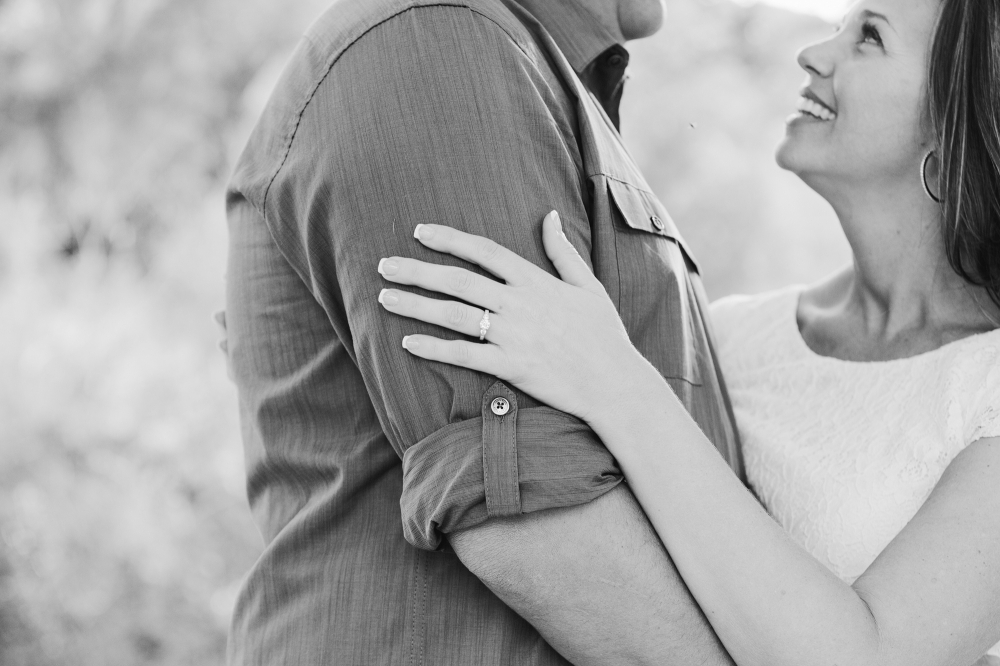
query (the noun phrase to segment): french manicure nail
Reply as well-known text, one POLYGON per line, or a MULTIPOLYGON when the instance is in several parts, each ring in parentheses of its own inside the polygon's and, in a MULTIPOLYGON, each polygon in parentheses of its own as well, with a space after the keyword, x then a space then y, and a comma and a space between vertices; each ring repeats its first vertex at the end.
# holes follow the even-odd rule
POLYGON ((419 348, 419 341, 415 339, 410 336, 405 336, 402 341, 402 345, 404 349, 413 350, 419 348))
POLYGON ((384 258, 380 260, 378 267, 378 272, 384 276, 388 276, 395 275, 398 271, 398 264, 393 260, 384 258))
POLYGON ((379 295, 378 299, 381 304, 388 306, 392 306, 398 304, 398 296, 394 292, 387 289, 382 289, 379 295))
POLYGON ((561 219, 557 211, 555 209, 549 213, 549 217, 556 223, 558 231, 560 235, 567 243, 569 242, 564 231, 563 227, 561 223, 561 219))
POLYGON ((419 224, 415 227, 414 234, 414 238, 422 240, 427 240, 433 237, 434 233, 434 229, 424 224, 419 224))

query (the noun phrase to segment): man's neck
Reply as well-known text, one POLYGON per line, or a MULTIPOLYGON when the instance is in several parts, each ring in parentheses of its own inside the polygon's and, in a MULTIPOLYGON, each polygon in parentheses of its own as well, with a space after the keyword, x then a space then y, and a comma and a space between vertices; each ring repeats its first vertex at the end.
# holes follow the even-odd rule
POLYGON ((578 0, 513 0, 530 12, 549 32, 585 85, 595 96, 615 126, 619 128, 619 108, 624 85, 625 71, 629 61, 629 54, 622 45, 625 40, 614 22, 600 17, 578 0))
POLYGON ((578 0, 514 0, 537 18, 551 35, 576 71, 580 73, 602 54, 614 45, 622 45, 625 41, 618 27, 611 21, 603 20, 578 0))

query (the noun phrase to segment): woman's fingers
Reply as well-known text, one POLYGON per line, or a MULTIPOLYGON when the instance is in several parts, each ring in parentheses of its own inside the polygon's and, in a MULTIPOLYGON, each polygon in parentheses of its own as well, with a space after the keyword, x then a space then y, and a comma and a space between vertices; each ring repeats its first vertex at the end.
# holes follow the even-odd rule
POLYGON ((527 260, 490 239, 470 234, 442 225, 418 224, 413 234, 422 244, 436 251, 448 253, 478 265, 512 285, 518 285, 535 278, 544 271, 527 260))
POLYGON ((380 260, 377 271, 386 279, 397 284, 410 285, 460 298, 464 301, 494 311, 500 311, 502 307, 502 290, 508 287, 495 281, 462 268, 434 264, 412 259, 393 257, 380 260))
POLYGON ((543 244, 547 255, 557 270, 562 280, 572 285, 586 289, 594 293, 605 293, 604 287, 596 277, 563 232, 559 215, 557 211, 552 211, 543 219, 543 244))
POLYGON ((425 335, 413 335, 403 338, 403 347, 412 354, 422 358, 467 368, 502 378, 502 353, 496 345, 475 343, 464 341, 448 341, 425 335))
MULTIPOLYGON (((447 328, 465 335, 478 338, 480 334, 480 326, 485 310, 457 302, 429 298, 396 289, 383 289, 378 300, 387 310, 396 314, 447 328)), ((493 339, 497 332, 495 326, 498 316, 490 312, 490 326, 487 339, 493 339)))

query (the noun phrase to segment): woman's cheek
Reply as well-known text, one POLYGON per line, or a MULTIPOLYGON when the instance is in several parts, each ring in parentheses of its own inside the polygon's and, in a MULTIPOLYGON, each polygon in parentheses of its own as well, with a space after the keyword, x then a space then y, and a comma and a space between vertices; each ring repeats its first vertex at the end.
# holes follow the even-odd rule
POLYGON ((925 106, 922 74, 918 75, 912 71, 913 67, 898 67, 893 69, 892 76, 886 75, 873 77, 865 91, 863 104, 852 103, 851 109, 854 114, 860 116, 852 129, 859 139, 859 150, 864 152, 866 162, 884 169, 912 171, 912 163, 920 146, 924 143, 926 132, 923 110, 925 106))

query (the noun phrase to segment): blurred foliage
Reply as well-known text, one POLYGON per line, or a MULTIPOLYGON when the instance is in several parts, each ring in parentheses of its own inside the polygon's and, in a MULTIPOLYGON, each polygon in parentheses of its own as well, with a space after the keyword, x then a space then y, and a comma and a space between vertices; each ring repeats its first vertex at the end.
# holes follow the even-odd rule
POLYGON ((35 189, 44 194, 45 213, 65 255, 73 255, 87 244, 106 254, 128 254, 145 269, 151 261, 157 237, 212 187, 217 187, 227 172, 226 128, 238 118, 241 93, 263 63, 297 36, 305 24, 305 17, 320 11, 321 2, 298 2, 293 8, 259 0, 4 0, 0 5, 0 102, 5 121, 0 128, 0 147, 19 156, 3 160, 14 189, 35 189))
MULTIPOLYGON (((6 379, 0 387, 0 665, 50 665, 221 664, 231 605, 240 580, 262 547, 246 506, 235 399, 210 315, 222 306, 226 240, 222 196, 226 176, 294 40, 327 3, 316 0, 0 0, 0 375, 6 379)), ((763 7, 740 8, 723 0, 670 0, 671 17, 663 33, 635 45, 623 119, 627 141, 699 255, 710 294, 757 290, 819 276, 847 257, 832 216, 814 195, 774 166, 770 156, 801 79, 792 58, 796 47, 829 29, 819 21, 763 7)))
POLYGON ((221 189, 248 114, 242 107, 247 87, 265 64, 290 45, 322 7, 320 2, 291 5, 255 0, 5 0, 0 3, 0 255, 0 377, 0 545, 0 665, 221 664, 230 609, 240 579, 261 548, 246 508, 234 391, 228 381, 210 313, 222 305, 225 239, 221 189))

